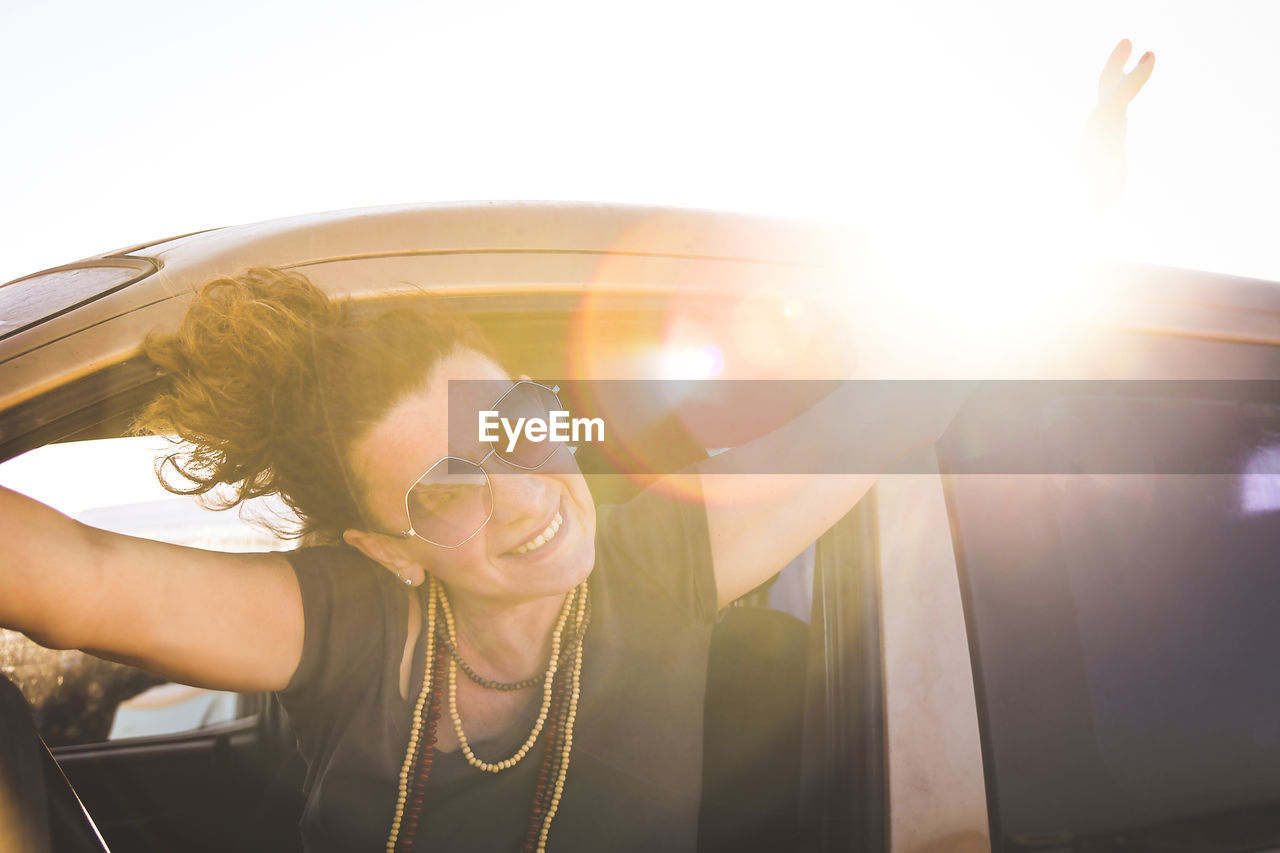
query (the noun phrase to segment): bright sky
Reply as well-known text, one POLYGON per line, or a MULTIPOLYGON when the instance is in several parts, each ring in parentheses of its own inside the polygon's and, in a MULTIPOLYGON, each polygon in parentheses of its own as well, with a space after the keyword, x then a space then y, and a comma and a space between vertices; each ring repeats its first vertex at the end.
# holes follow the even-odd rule
POLYGON ((154 459, 169 447, 164 440, 154 437, 133 437, 99 441, 70 442, 42 447, 0 464, 0 483, 75 517, 87 510, 102 507, 162 500, 170 496, 159 484, 154 473, 154 459), (103 452, 109 441, 111 452, 103 452))
POLYGON ((1101 63, 1121 36, 1158 55, 1154 78, 1130 112, 1130 181, 1110 226, 1115 253, 1159 262, 1280 279, 1280 98, 1280 53, 1273 48, 1280 7, 1269 1, 1205 3, 1201 0, 822 3, 692 2, 382 2, 86 2, 9 3, 0 7, 0 107, 7 123, 0 145, 4 174, 0 234, 0 281, 106 250, 189 231, 323 210, 383 204, 471 199, 578 199, 746 210, 868 224, 912 222, 924 212, 942 220, 1022 204, 998 186, 1032 192, 1064 169, 1091 104, 1101 63))

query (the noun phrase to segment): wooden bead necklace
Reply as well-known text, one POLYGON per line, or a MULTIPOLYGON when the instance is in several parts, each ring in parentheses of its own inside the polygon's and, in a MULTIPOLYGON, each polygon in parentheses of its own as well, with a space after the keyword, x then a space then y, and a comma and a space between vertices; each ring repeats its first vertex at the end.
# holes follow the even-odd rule
POLYGON ((447 680, 450 714, 462 752, 472 766, 493 774, 514 766, 527 754, 544 728, 548 734, 537 778, 523 853, 545 853, 550 827, 562 799, 580 693, 583 638, 590 618, 588 581, 584 581, 566 596, 552 636, 552 649, 547 671, 543 677, 544 693, 542 707, 530 736, 511 758, 493 764, 476 759, 466 739, 456 702, 457 642, 453 613, 443 586, 434 578, 429 578, 426 611, 427 630, 423 684, 414 708, 409 741, 399 778, 396 807, 386 849, 388 853, 412 848, 434 754, 438 721, 442 713, 440 687, 447 680), (563 652, 573 656, 568 680, 560 667, 561 639, 567 622, 573 624, 573 647, 563 652), (442 616, 448 632, 437 643, 437 610, 442 616))
MULTIPOLYGON (((409 791, 409 776, 418 751, 420 734, 423 723, 423 712, 432 694, 432 683, 437 680, 432 677, 433 663, 436 657, 435 642, 436 609, 439 593, 438 583, 432 578, 429 585, 427 608, 427 633, 424 659, 426 666, 423 683, 413 711, 409 742, 399 776, 396 807, 386 849, 388 853, 394 853, 409 791)), ((430 731, 423 752, 433 752, 436 732, 430 731)), ((411 846, 411 836, 407 841, 406 846, 411 846)))
MULTIPOLYGON (((503 682, 490 679, 477 673, 461 655, 445 633, 437 625, 437 639, 454 659, 461 670, 470 680, 482 687, 497 691, 510 692, 535 686, 543 682, 547 673, 541 672, 522 680, 513 682, 503 682)), ((571 641, 565 645, 560 654, 559 667, 564 667, 569 659, 576 651, 577 646, 582 640, 586 627, 585 623, 578 626, 571 641)))
MULTIPOLYGON (((467 739, 457 707, 457 661, 451 657, 448 670, 448 705, 451 719, 462 752, 471 766, 487 772, 496 773, 514 766, 526 756, 544 727, 550 710, 554 676, 558 668, 562 634, 577 592, 576 588, 566 596, 552 634, 552 645, 549 665, 543 685, 543 700, 536 720, 529 736, 511 757, 497 762, 485 762, 475 756, 467 739)), ((455 621, 447 597, 442 597, 441 602, 450 644, 456 648, 457 644, 455 621)))
MULTIPOLYGON (((575 655, 569 695, 561 735, 561 747, 555 759, 556 769, 556 778, 551 799, 540 829, 538 842, 536 848, 537 853, 545 853, 551 823, 557 811, 563 792, 567 772, 578 703, 580 696, 582 653, 581 642, 575 655)), ((585 579, 580 586, 576 612, 577 620, 580 624, 584 618, 587 601, 587 583, 585 579)))

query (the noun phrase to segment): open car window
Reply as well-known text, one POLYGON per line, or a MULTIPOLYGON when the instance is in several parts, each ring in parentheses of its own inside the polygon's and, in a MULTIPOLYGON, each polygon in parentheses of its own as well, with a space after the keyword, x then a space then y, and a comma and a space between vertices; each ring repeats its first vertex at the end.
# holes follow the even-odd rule
MULTIPOLYGON (((287 547, 291 544, 243 521, 235 512, 212 513, 197 505, 193 499, 171 494, 160 487, 153 472, 154 460, 169 446, 160 438, 107 439, 49 445, 0 464, 0 483, 25 493, 91 526, 190 546, 228 551, 266 551, 287 547)), ((0 672, 16 683, 34 709, 40 734, 51 747, 80 745, 198 731, 234 721, 256 710, 255 700, 229 692, 208 690, 172 683, 137 668, 102 660, 75 650, 44 649, 15 631, 0 630, 0 672)))

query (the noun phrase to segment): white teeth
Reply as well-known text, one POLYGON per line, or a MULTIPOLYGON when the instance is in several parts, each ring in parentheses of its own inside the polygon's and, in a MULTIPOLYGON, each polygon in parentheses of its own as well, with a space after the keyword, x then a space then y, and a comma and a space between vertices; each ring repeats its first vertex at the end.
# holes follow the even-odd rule
POLYGON ((561 526, 563 521, 561 514, 558 511, 551 523, 534 539, 514 549, 509 553, 520 555, 538 549, 554 538, 561 526))

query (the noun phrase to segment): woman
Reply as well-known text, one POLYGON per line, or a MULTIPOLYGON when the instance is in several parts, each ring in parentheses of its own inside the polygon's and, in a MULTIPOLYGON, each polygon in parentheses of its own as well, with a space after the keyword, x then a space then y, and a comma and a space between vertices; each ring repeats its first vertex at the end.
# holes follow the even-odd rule
MULTIPOLYGON (((183 437, 193 449, 173 461, 200 492, 231 486, 235 499, 279 491, 301 518, 311 540, 332 543, 287 554, 220 555, 94 531, 12 493, 3 493, 2 530, 8 549, 0 618, 47 646, 88 649, 192 684, 241 691, 278 691, 309 765, 303 833, 308 850, 348 850, 414 844, 420 849, 583 849, 693 848, 701 773, 702 696, 710 631, 718 609, 766 579, 829 526, 871 485, 872 477, 759 477, 759 501, 666 500, 655 490, 598 516, 584 480, 563 446, 526 458, 523 449, 448 463, 448 381, 487 380, 513 390, 473 407, 504 410, 513 395, 550 393, 508 377, 475 331, 457 317, 428 310, 395 310, 369 319, 331 301, 298 274, 254 270, 205 285, 177 333, 149 340, 148 353, 170 375, 170 388, 143 414, 143 427, 183 437)), ((741 490, 740 477, 686 474, 681 493, 705 487, 741 490)), ((798 444, 784 433, 766 437, 743 452, 786 455, 798 444)), ((908 450, 901 430, 882 429, 888 459, 908 450)), ((819 439, 828 418, 816 411, 796 423, 819 439)))
POLYGON ((54 648, 81 648, 195 685, 240 691, 277 691, 309 765, 303 835, 308 850, 694 849, 700 780, 702 698, 710 630, 718 609, 761 583, 842 516, 892 461, 935 439, 957 401, 906 401, 895 411, 858 412, 858 428, 849 427, 849 399, 840 390, 786 427, 677 477, 674 491, 702 500, 667 500, 660 488, 597 515, 584 481, 565 448, 482 452, 448 461, 449 381, 486 380, 504 386, 498 400, 474 400, 474 410, 513 404, 550 406, 549 390, 511 379, 473 328, 445 313, 397 310, 367 319, 330 300, 299 275, 255 270, 205 286, 177 334, 150 340, 147 352, 170 376, 170 388, 145 412, 143 427, 184 438, 192 449, 173 460, 198 493, 230 488, 232 501, 279 492, 318 545, 288 554, 223 555, 95 531, 8 490, 0 490, 0 622, 54 648), (826 477, 733 474, 813 450, 834 456, 861 455, 866 473, 826 477))

